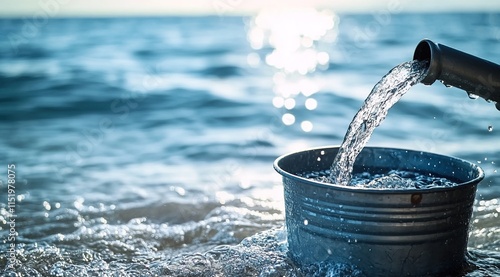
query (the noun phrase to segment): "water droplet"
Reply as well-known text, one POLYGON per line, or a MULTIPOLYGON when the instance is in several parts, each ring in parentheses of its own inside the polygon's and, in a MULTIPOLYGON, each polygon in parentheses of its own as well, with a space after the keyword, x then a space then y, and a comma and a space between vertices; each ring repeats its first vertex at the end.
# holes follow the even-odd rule
POLYGON ((491 132, 493 131, 493 126, 489 125, 488 127, 488 131, 491 132))
POLYGON ((444 86, 448 88, 452 86, 446 83, 442 80, 439 81, 444 85, 444 86))
POLYGON ((467 93, 469 98, 474 100, 479 98, 479 96, 475 94, 468 92, 467 93))
POLYGON ((308 220, 306 220, 308 219, 304 220, 303 224, 304 222, 304 226, 305 224, 307 227, 308 223, 308 220))

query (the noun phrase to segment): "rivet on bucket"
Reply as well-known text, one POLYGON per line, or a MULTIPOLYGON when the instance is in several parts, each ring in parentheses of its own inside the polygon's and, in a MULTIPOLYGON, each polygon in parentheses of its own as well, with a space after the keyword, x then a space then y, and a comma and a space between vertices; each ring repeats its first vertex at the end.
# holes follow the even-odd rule
POLYGON ((415 193, 411 195, 411 203, 414 205, 418 205, 422 201, 422 197, 423 198, 421 193, 415 193))

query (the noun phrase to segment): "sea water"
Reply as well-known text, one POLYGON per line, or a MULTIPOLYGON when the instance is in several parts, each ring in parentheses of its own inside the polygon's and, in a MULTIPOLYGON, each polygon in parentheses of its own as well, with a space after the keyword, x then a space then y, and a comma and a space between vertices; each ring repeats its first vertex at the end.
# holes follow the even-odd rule
MULTIPOLYGON (((330 178, 335 183, 341 185, 351 185, 352 173, 354 163, 356 158, 370 138, 375 128, 380 125, 387 115, 388 111, 411 87, 419 82, 424 78, 428 62, 415 60, 403 63, 395 67, 376 84, 353 119, 349 126, 343 142, 333 163, 331 169, 330 178)), ((393 187, 416 187, 412 185, 396 185, 395 182, 401 180, 406 183, 403 178, 399 178, 396 172, 388 176, 383 176, 381 180, 370 182, 365 186, 370 187, 375 186, 379 188, 384 184, 388 184, 388 188, 393 187)))

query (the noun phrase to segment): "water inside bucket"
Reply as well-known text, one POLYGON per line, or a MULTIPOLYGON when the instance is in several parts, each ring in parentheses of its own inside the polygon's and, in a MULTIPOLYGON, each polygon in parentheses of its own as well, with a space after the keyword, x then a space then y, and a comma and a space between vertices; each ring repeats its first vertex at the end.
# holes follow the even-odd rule
POLYGON ((351 185, 352 172, 356 158, 368 141, 375 128, 384 120, 390 108, 414 85, 420 82, 424 77, 427 67, 425 62, 420 62, 415 60, 403 63, 395 67, 376 84, 353 119, 349 126, 343 142, 335 159, 331 167, 330 179, 336 184, 341 185, 351 185))
MULTIPOLYGON (((365 171, 366 172, 353 173, 350 183, 350 186, 355 187, 375 189, 427 189, 452 187, 458 184, 457 183, 447 178, 434 175, 430 173, 424 173, 400 170, 391 170, 384 173, 376 173, 365 171)), ((313 180, 326 183, 333 183, 330 177, 331 173, 331 170, 323 170, 321 171, 305 172, 297 175, 313 180)))

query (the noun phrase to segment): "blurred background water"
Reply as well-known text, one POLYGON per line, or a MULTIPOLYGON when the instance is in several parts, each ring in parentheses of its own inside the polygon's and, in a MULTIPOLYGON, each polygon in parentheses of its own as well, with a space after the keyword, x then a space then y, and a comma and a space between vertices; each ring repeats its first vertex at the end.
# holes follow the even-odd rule
MULTIPOLYGON (((442 13, 430 14, 386 12, 369 14, 336 14, 327 10, 302 9, 274 12, 263 12, 253 17, 226 16, 123 18, 91 18, 51 19, 39 26, 22 19, 0 19, 0 154, 4 169, 0 170, 0 270, 6 276, 328 276, 363 275, 355 270, 339 266, 317 265, 299 269, 286 257, 286 234, 281 180, 271 167, 276 156, 310 147, 340 144, 350 121, 375 83, 393 67, 412 58, 414 48, 421 39, 427 38, 498 63, 500 59, 500 13, 442 13), (10 266, 7 184, 7 164, 16 165, 15 211, 16 227, 15 265, 10 266)), ((416 85, 391 110, 386 120, 375 131, 369 145, 415 149, 460 157, 478 164, 485 170, 486 177, 479 187, 469 242, 469 267, 463 276, 494 276, 500 274, 500 172, 500 112, 482 99, 470 100, 464 92, 438 83, 431 86, 416 85)))

